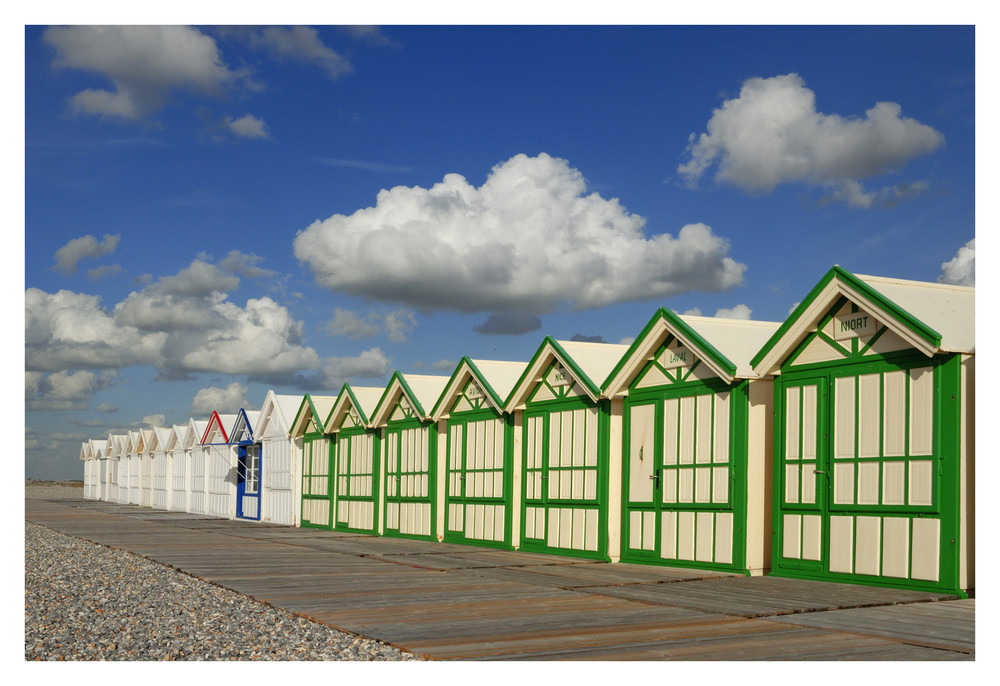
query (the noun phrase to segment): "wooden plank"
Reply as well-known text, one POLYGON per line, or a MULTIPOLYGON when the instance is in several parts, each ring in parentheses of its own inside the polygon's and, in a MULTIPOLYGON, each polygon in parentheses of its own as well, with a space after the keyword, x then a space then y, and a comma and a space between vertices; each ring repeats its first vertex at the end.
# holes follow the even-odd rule
POLYGON ((974 603, 927 602, 945 595, 766 577, 740 577, 693 569, 611 564, 558 556, 249 523, 185 517, 135 506, 28 500, 25 519, 99 543, 133 551, 196 576, 341 629, 391 642, 402 648, 436 659, 711 660, 921 660, 974 659, 974 603))

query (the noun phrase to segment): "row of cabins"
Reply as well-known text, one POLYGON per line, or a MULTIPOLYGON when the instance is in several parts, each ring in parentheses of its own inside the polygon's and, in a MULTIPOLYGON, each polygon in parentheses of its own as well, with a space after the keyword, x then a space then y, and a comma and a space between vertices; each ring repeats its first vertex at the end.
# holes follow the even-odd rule
POLYGON ((337 395, 281 396, 269 391, 261 409, 189 421, 187 425, 115 435, 83 444, 86 497, 219 516, 369 534, 451 542, 606 560, 959 592, 974 588, 974 288, 854 275, 834 266, 782 324, 685 316, 660 308, 630 346, 545 339, 529 363, 462 359, 450 377, 394 373, 386 387, 344 386, 337 395))

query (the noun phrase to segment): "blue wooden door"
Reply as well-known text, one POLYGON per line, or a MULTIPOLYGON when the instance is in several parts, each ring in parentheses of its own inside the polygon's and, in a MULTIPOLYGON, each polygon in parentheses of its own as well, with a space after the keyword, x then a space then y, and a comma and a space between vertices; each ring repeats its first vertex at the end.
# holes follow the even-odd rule
POLYGON ((260 520, 261 516, 260 503, 261 444, 246 443, 239 446, 237 470, 237 504, 236 513, 237 517, 247 519, 260 520))

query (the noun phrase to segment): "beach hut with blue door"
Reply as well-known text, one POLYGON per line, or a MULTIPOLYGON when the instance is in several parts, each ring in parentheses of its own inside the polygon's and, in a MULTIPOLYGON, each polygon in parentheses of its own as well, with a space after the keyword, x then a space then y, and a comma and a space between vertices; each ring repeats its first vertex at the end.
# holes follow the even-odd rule
POLYGON ((235 517, 240 519, 261 520, 261 453, 260 446, 254 434, 254 429, 259 417, 259 412, 241 408, 236 415, 236 419, 229 432, 229 441, 236 449, 236 462, 235 517))
POLYGON ((231 520, 235 515, 235 479, 236 467, 235 448, 230 444, 228 431, 233 425, 236 419, 236 414, 219 414, 214 410, 208 421, 207 427, 201 441, 202 446, 205 451, 206 465, 206 496, 207 514, 231 520))
POLYGON ((522 480, 520 505, 515 513, 521 550, 607 560, 609 529, 617 531, 620 478, 622 400, 611 402, 603 398, 600 385, 628 349, 626 345, 561 341, 546 337, 521 376, 506 402, 505 411, 514 415, 515 430, 521 433, 520 475, 522 480))
POLYGON ((443 518, 439 518, 437 495, 444 486, 437 480, 445 475, 438 463, 439 433, 444 429, 431 419, 430 413, 450 378, 442 376, 403 374, 397 371, 392 376, 374 412, 371 425, 382 430, 380 483, 384 503, 382 531, 384 535, 443 541, 443 518))
POLYGON ((769 505, 768 474, 772 444, 772 383, 769 377, 761 379, 750 365, 750 360, 777 330, 780 323, 679 315, 660 307, 602 385, 607 398, 624 398, 620 549, 608 552, 626 562, 709 568, 760 575, 769 567, 769 520, 764 517, 769 505))
POLYGON ((974 452, 975 288, 854 274, 836 265, 811 290, 751 362, 759 375, 774 375, 775 428, 772 575, 962 593, 974 587, 974 452))
POLYGON ((336 502, 333 526, 337 530, 374 534, 380 531, 379 502, 380 445, 379 431, 368 424, 385 390, 385 387, 355 387, 345 383, 324 425, 324 430, 332 442, 331 448, 334 452, 332 479, 336 502))
POLYGON ((444 541, 510 548, 513 544, 512 529, 513 513, 519 503, 514 485, 515 444, 519 447, 520 441, 514 430, 513 416, 504 412, 504 403, 526 367, 526 362, 474 360, 463 356, 431 413, 432 422, 446 422, 444 487, 439 493, 439 506, 444 514, 444 541))
POLYGON ((279 395, 269 390, 262 405, 255 428, 255 434, 260 450, 262 500, 261 505, 261 521, 294 526, 299 524, 301 476, 301 440, 290 437, 290 428, 302 399, 296 395, 279 395))
POLYGON ((324 424, 336 400, 336 396, 304 394, 290 428, 290 437, 301 442, 301 472, 302 476, 300 518, 301 526, 332 529, 335 500, 335 490, 331 485, 332 463, 332 450, 330 437, 324 433, 324 424))

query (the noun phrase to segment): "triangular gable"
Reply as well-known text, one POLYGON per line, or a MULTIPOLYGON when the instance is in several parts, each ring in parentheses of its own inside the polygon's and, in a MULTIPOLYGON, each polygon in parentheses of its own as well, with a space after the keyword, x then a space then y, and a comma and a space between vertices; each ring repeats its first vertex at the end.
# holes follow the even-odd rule
POLYGON ((241 408, 236 415, 236 418, 228 434, 228 442, 235 444, 247 441, 253 442, 256 440, 254 436, 254 427, 257 425, 260 413, 257 411, 247 411, 241 408))
POLYGON ((185 450, 188 444, 188 436, 190 429, 189 423, 184 425, 173 425, 170 430, 172 435, 169 446, 169 451, 185 450))
POLYGON ((104 439, 91 439, 91 459, 102 459, 105 457, 107 446, 107 441, 104 439))
POLYGON ((781 323, 677 315, 669 309, 660 307, 601 386, 605 396, 610 397, 624 394, 640 373, 648 367, 648 385, 665 385, 675 380, 687 378, 703 365, 712 376, 729 383, 738 378, 754 378, 758 376, 750 364, 751 357, 779 327, 781 323), (671 348, 658 353, 669 339, 671 348))
POLYGON ((154 438, 154 434, 152 429, 140 429, 138 433, 140 434, 140 441, 139 448, 137 452, 141 455, 150 455, 150 446, 154 438))
POLYGON ((91 443, 92 439, 88 439, 87 441, 82 442, 81 447, 79 458, 80 460, 84 460, 91 459, 93 452, 92 444, 91 443))
POLYGON ((256 435, 258 440, 265 437, 288 437, 290 426, 301 401, 301 396, 283 395, 275 394, 273 390, 269 390, 261 409, 256 427, 256 435))
POLYGON ((324 422, 336 400, 336 396, 318 396, 305 394, 293 421, 289 433, 294 438, 302 437, 308 433, 319 433, 323 431, 324 422))
POLYGON ((548 335, 529 363, 506 401, 505 410, 510 413, 522 408, 543 383, 550 391, 551 399, 576 395, 588 398, 592 403, 601 398, 601 390, 594 379, 604 379, 628 350, 628 346, 613 344, 558 341, 548 335))
MULTIPOLYGON (((784 361, 798 349, 843 297, 858 312, 842 309, 836 313, 837 320, 828 326, 833 350, 838 346, 834 338, 842 328, 848 336, 853 335, 850 329, 856 325, 863 332, 887 330, 899 342, 896 348, 904 346, 918 350, 929 357, 939 352, 974 352, 974 289, 954 286, 855 275, 838 266, 834 266, 795 309, 752 360, 753 368, 762 375, 777 373, 784 361), (919 311, 926 320, 916 317, 915 311, 919 311)), ((818 353, 808 352, 812 360, 818 353)))
POLYGON ((171 439, 172 429, 157 427, 153 429, 153 438, 151 441, 150 452, 167 452, 171 439))
POLYGON ((201 440, 202 445, 228 444, 229 440, 226 426, 231 427, 237 415, 220 415, 215 411, 213 411, 201 440))
POLYGON ((185 438, 184 448, 187 450, 192 449, 194 445, 199 444, 207 429, 208 424, 208 420, 194 420, 193 418, 189 420, 187 434, 185 438))
POLYGON ((388 422, 411 418, 425 421, 430 419, 429 410, 433 408, 449 380, 449 377, 424 375, 404 375, 397 371, 392 376, 370 422, 371 427, 385 426, 388 422))
POLYGON ((492 408, 498 415, 503 412, 506 399, 527 365, 523 362, 471 360, 467 357, 463 357, 438 400, 430 416, 436 421, 453 412, 492 408))
POLYGON ((331 411, 324 424, 325 432, 333 433, 342 429, 358 427, 368 427, 372 417, 386 388, 372 387, 354 387, 349 384, 345 383, 331 411))

